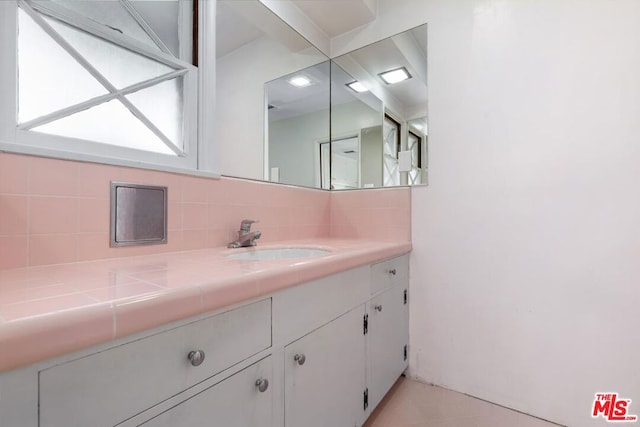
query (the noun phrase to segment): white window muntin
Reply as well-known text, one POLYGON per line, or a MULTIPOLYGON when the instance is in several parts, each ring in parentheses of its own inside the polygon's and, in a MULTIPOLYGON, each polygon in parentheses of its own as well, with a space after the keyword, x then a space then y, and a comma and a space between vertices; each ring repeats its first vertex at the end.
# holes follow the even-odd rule
MULTIPOLYGON (((0 3, 0 86, 4 95, 0 101, 0 149, 4 148, 11 151, 68 158, 81 159, 141 165, 159 165, 182 169, 197 169, 197 159, 195 155, 197 132, 197 68, 189 64, 159 50, 155 50, 136 40, 112 31, 93 21, 51 2, 36 2, 20 0, 0 3), (18 86, 17 51, 17 10, 18 2, 24 10, 37 11, 126 49, 164 64, 175 70, 164 75, 120 89, 116 89, 106 81, 106 86, 110 93, 104 96, 103 102, 109 99, 118 99, 126 94, 181 76, 183 80, 183 150, 175 156, 156 153, 118 146, 46 134, 25 130, 35 126, 38 119, 24 123, 17 127, 17 90, 18 86)), ((76 110, 77 106, 71 106, 68 111, 76 110)))

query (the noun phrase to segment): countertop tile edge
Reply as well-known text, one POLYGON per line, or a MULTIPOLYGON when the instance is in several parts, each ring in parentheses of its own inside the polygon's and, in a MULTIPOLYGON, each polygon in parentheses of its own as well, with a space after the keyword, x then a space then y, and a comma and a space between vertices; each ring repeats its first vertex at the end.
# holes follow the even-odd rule
POLYGON ((290 262, 247 274, 220 280, 205 281, 196 285, 157 293, 124 298, 103 303, 8 322, 0 323, 0 373, 42 361, 47 359, 109 342, 119 338, 203 313, 213 311, 269 294, 316 279, 365 265, 374 263, 410 252, 412 248, 411 242, 374 242, 373 246, 365 243, 364 249, 357 244, 344 246, 338 243, 338 253, 325 257, 290 262))

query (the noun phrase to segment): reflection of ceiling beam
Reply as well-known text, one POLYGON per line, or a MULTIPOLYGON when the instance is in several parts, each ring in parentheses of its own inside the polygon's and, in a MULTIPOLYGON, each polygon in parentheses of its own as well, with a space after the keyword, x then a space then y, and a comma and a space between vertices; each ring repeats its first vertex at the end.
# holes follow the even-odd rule
POLYGON ((224 2, 227 7, 245 19, 251 24, 261 31, 287 48, 291 52, 299 52, 309 47, 308 41, 298 35, 292 28, 287 25, 283 25, 283 21, 258 1, 244 1, 228 0, 224 2))
POLYGON ((293 0, 296 6, 311 19, 331 38, 347 32, 367 24, 375 20, 377 11, 377 0, 326 0, 322 1, 314 0, 293 0))
POLYGON ((426 83, 427 81, 427 59, 425 54, 412 33, 408 31, 392 37, 391 39, 399 51, 404 57, 416 75, 414 76, 426 83))
POLYGON ((288 0, 258 0, 265 6, 271 10, 274 14, 278 16, 300 34, 308 40, 323 53, 328 56, 330 49, 330 43, 329 36, 308 16, 298 8, 294 1, 288 0))

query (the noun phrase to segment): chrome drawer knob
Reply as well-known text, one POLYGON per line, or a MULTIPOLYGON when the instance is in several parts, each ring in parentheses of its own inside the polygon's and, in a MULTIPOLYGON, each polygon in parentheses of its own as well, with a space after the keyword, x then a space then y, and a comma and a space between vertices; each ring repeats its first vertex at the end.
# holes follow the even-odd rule
POLYGON ((266 379, 258 379, 255 384, 255 385, 259 391, 260 392, 264 392, 268 389, 269 385, 269 381, 266 379))
POLYGON ((192 366, 196 367, 202 364, 205 358, 205 352, 201 350, 196 350, 198 351, 193 351, 189 352, 188 357, 189 361, 190 361, 192 366))
POLYGON ((379 312, 383 311, 382 310, 382 305, 375 305, 374 307, 374 311, 375 310, 379 312))
POLYGON ((304 365, 304 364, 306 360, 306 356, 303 354, 296 354, 294 357, 294 362, 295 360, 298 364, 299 365, 304 365))
POLYGON ((390 270, 389 269, 389 274, 395 276, 396 274, 396 270, 395 268, 390 270))

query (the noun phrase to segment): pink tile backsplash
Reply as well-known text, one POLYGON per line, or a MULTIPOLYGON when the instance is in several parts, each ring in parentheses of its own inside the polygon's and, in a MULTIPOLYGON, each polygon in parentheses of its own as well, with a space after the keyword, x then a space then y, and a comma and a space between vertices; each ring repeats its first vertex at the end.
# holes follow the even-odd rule
POLYGON ((28 231, 28 198, 22 195, 0 194, 0 211, 3 215, 0 215, 0 235, 26 235, 28 231))
POLYGON ((47 196, 43 197, 38 196, 30 197, 30 234, 52 234, 57 233, 70 234, 75 232, 77 223, 78 213, 78 199, 74 197, 51 197, 47 196))
POLYGON ((78 174, 80 162, 66 161, 52 159, 35 157, 31 157, 29 161, 29 193, 33 195, 72 196, 77 196, 80 182, 78 174))
POLYGON ((198 203, 184 202, 182 205, 182 225, 184 230, 208 230, 208 207, 207 203, 198 203))
POLYGON ((0 270, 20 268, 28 266, 27 260, 28 254, 28 236, 26 235, 11 236, 11 235, 6 236, 0 235, 0 270))
POLYGON ((110 226, 110 207, 109 200, 104 198, 77 198, 77 232, 82 233, 90 232, 91 233, 108 233, 110 226))
POLYGON ((30 157, 26 156, 2 153, 0 153, 0 193, 5 194, 26 194, 28 191, 28 183, 29 165, 30 157))
POLYGON ((409 187, 398 187, 396 188, 374 189, 363 190, 331 192, 330 237, 375 239, 385 241, 411 241, 411 191, 409 187))
POLYGON ((118 181, 122 180, 122 169, 116 166, 104 165, 99 165, 91 163, 78 163, 78 196, 91 198, 104 199, 108 200, 110 196, 110 181, 118 181))
POLYGON ((71 262, 152 254, 224 246, 233 239, 242 219, 247 218, 260 220, 254 227, 263 233, 260 242, 267 243, 288 240, 331 237, 336 238, 364 238, 388 241, 410 241, 410 188, 402 188, 331 192, 227 177, 215 179, 115 166, 0 153, 0 270, 71 262), (109 202, 111 181, 119 181, 168 186, 168 245, 109 248, 109 202))
POLYGON ((28 261, 29 266, 69 263, 77 260, 77 235, 73 233, 65 234, 33 234, 29 236, 28 261))

